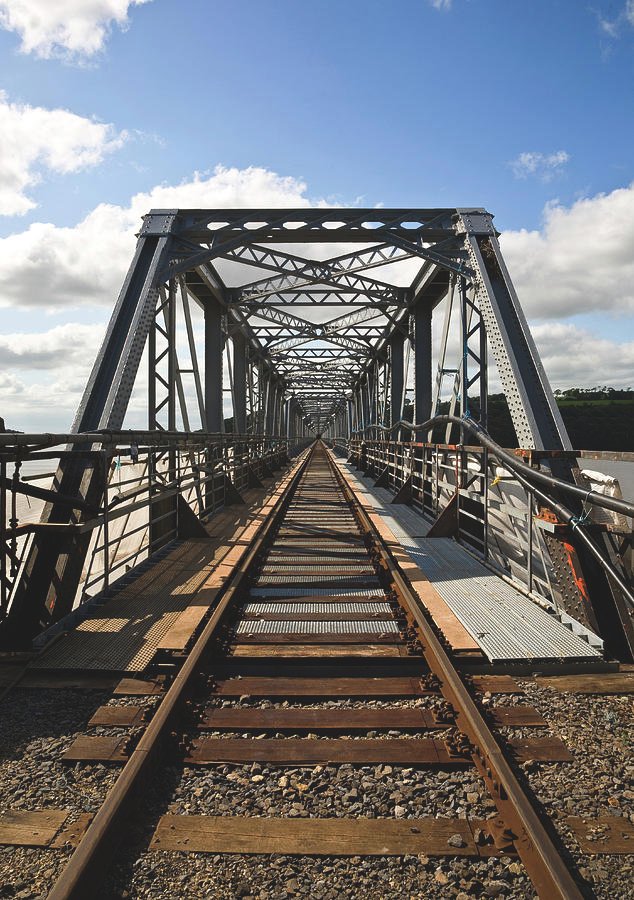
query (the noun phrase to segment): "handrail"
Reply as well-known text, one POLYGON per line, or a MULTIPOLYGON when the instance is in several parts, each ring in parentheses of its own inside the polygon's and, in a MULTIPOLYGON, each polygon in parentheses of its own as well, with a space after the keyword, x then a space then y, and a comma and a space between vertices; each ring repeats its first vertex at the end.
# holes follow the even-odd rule
MULTIPOLYGON (((226 444, 271 441, 289 441, 286 435, 243 434, 236 433, 202 432, 123 430, 101 430, 93 432, 73 433, 38 433, 0 432, 0 448, 22 447, 32 445, 36 448, 50 447, 62 444, 82 444, 97 443, 105 445, 114 445, 122 443, 142 444, 154 446, 174 442, 186 445, 193 444, 220 443, 226 444)), ((300 439, 294 436, 291 440, 300 439)))
POLYGON ((523 487, 533 492, 536 498, 549 507, 578 535, 580 540, 622 591, 630 606, 634 609, 634 594, 615 568, 604 556, 600 549, 582 527, 582 519, 557 500, 540 490, 534 483, 571 495, 585 504, 590 503, 622 514, 628 517, 634 517, 634 504, 584 489, 551 475, 546 474, 527 465, 496 443, 479 424, 469 417, 463 418, 447 414, 436 416, 419 425, 403 421, 391 426, 369 425, 363 431, 373 428, 385 431, 391 431, 398 427, 404 427, 414 431, 429 431, 438 424, 455 424, 461 426, 477 439, 480 444, 487 449, 512 472, 523 487))
POLYGON ((475 437, 479 443, 491 452, 511 470, 522 473, 530 484, 536 482, 546 487, 555 488, 580 500, 621 514, 630 518, 634 517, 634 503, 607 496, 591 490, 587 490, 551 475, 546 474, 527 465, 503 448, 492 439, 481 425, 468 417, 463 418, 446 414, 436 416, 420 424, 413 424, 403 420, 391 426, 372 424, 353 432, 357 434, 372 429, 390 432, 400 427, 415 431, 431 431, 436 425, 452 423, 462 427, 475 437))

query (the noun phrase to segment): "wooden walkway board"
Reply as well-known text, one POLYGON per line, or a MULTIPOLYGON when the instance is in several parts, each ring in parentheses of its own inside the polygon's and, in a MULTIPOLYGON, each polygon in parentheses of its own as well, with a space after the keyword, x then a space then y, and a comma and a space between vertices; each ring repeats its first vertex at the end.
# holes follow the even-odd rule
POLYGON ((217 853, 307 855, 390 855, 417 854, 460 856, 479 856, 469 821, 461 819, 339 819, 291 819, 248 817, 217 817, 166 815, 161 818, 150 845, 150 850, 172 850, 217 853), (452 846, 448 842, 457 833, 462 839, 463 847, 452 846))
POLYGON ((605 816, 594 819, 587 819, 583 817, 568 817, 565 821, 573 832, 583 853, 591 854, 620 854, 631 855, 634 851, 634 824, 628 820, 622 817, 605 816))
POLYGON ((62 756, 62 762, 69 763, 80 762, 111 762, 115 763, 128 761, 129 753, 127 747, 128 738, 117 736, 97 736, 79 735, 71 746, 62 756))
POLYGON ((146 709, 140 706, 109 706, 105 705, 98 708, 89 721, 87 726, 122 727, 132 727, 144 724, 146 709))
POLYGON ((17 811, 8 811, 0 815, 0 845, 19 846, 44 847, 51 845, 55 837, 69 815, 69 810, 62 810, 26 811, 21 810, 17 811))
POLYGON ((382 709, 378 710, 350 709, 331 710, 317 709, 257 709, 236 708, 232 709, 207 709, 199 721, 199 727, 215 730, 257 731, 261 730, 302 731, 332 731, 345 732, 357 730, 382 729, 424 729, 446 727, 437 725, 430 710, 416 709, 382 709))
POLYGON ((476 690, 482 693, 503 694, 523 694, 524 691, 511 676, 505 675, 474 675, 471 679, 476 690))
POLYGON ((301 677, 255 677, 250 676, 217 681, 216 694, 225 697, 253 696, 258 697, 309 697, 324 698, 381 696, 382 697, 415 697, 438 692, 422 689, 420 679, 413 677, 327 677, 321 678, 301 677))
POLYGON ((185 762, 189 764, 235 763, 260 762, 284 765, 313 765, 323 763, 350 763, 367 764, 390 763, 406 765, 471 765, 471 758, 450 758, 443 742, 430 739, 360 739, 356 740, 334 739, 328 740, 295 738, 259 740, 255 739, 201 738, 194 741, 185 762))
POLYGON ((113 696, 150 696, 163 694, 166 690, 162 679, 160 676, 155 679, 129 678, 123 678, 117 685, 113 692, 113 696))

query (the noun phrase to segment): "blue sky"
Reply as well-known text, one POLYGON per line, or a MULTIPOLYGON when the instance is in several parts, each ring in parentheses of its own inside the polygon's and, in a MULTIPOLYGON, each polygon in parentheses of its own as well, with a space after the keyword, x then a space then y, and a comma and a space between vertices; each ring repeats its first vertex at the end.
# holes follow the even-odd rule
POLYGON ((132 220, 143 208, 131 198, 179 200, 178 184, 190 205, 197 171, 201 199, 213 200, 218 190, 217 166, 226 167, 223 198, 231 182, 239 202, 252 186, 268 184, 266 196, 373 206, 485 206, 495 214, 504 249, 554 385, 600 380, 634 387, 634 241, 634 2, 627 0, 398 0, 336 0, 218 3, 211 0, 156 0, 130 4, 125 24, 126 0, 70 0, 64 21, 49 0, 0 0, 0 88, 7 111, 0 155, 0 241, 0 366, 5 370, 5 403, 21 420, 48 421, 51 413, 29 407, 41 382, 66 385, 67 407, 73 406, 86 372, 78 353, 105 322, 126 268, 132 220), (72 372, 62 373, 52 351, 60 339, 80 344, 72 372), (106 221, 103 205, 110 205, 109 227, 122 235, 100 243, 98 221, 106 221), (112 256, 110 272, 98 268, 104 252, 112 256), (97 285, 93 291, 87 273, 95 261, 97 285), (249 182, 254 166, 266 174, 249 182), (79 225, 92 215, 93 228, 79 225))

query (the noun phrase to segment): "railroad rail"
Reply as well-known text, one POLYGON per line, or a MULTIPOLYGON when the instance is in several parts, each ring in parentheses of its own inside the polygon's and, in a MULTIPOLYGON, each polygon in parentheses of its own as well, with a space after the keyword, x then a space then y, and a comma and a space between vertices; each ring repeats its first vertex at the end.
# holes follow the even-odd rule
MULTIPOLYGON (((241 841, 231 835, 237 819, 165 815, 157 825, 151 846, 157 849, 199 849, 214 852, 297 852, 298 841, 304 854, 338 852, 344 841, 347 853, 422 852, 440 841, 445 853, 518 854, 540 896, 568 898, 583 896, 576 880, 517 775, 512 760, 540 753, 539 740, 523 747, 503 746, 478 701, 478 680, 460 674, 407 577, 407 567, 375 514, 365 508, 321 441, 316 443, 281 483, 247 548, 237 548, 230 574, 189 652, 162 661, 163 672, 170 672, 163 697, 135 746, 130 748, 122 737, 80 737, 65 755, 68 762, 123 761, 123 769, 50 894, 51 900, 88 896, 122 836, 145 779, 157 779, 163 757, 180 757, 188 767, 262 762, 280 766, 346 762, 477 769, 497 806, 499 818, 474 824, 461 820, 309 819, 241 818, 241 841), (247 696, 264 698, 431 697, 430 709, 341 709, 218 707, 214 701, 247 696), (357 737, 358 732, 395 730, 415 737, 357 737), (265 739, 224 736, 236 733, 266 732, 265 739), (180 736, 177 750, 172 735, 180 736)), ((120 727, 138 722, 137 708, 103 706, 91 724, 120 727)), ((530 724, 531 709, 515 707, 515 722, 530 724)))

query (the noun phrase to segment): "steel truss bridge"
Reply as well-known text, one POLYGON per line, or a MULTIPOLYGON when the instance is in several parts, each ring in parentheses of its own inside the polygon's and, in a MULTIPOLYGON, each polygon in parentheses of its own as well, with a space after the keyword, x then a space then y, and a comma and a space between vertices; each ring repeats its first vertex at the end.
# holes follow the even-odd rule
POLYGON ((483 209, 310 209, 154 210, 144 217, 133 258, 69 435, 0 435, 0 521, 2 528, 0 639, 6 649, 24 648, 63 627, 87 605, 102 602, 136 569, 179 538, 203 536, 217 511, 235 502, 318 436, 433 524, 429 536, 454 537, 474 556, 594 645, 623 660, 632 658, 631 504, 597 494, 582 474, 500 250, 492 215, 483 209), (502 385, 520 449, 506 453, 487 437, 488 384, 502 385), (35 522, 21 511, 26 498, 44 507, 35 522))

